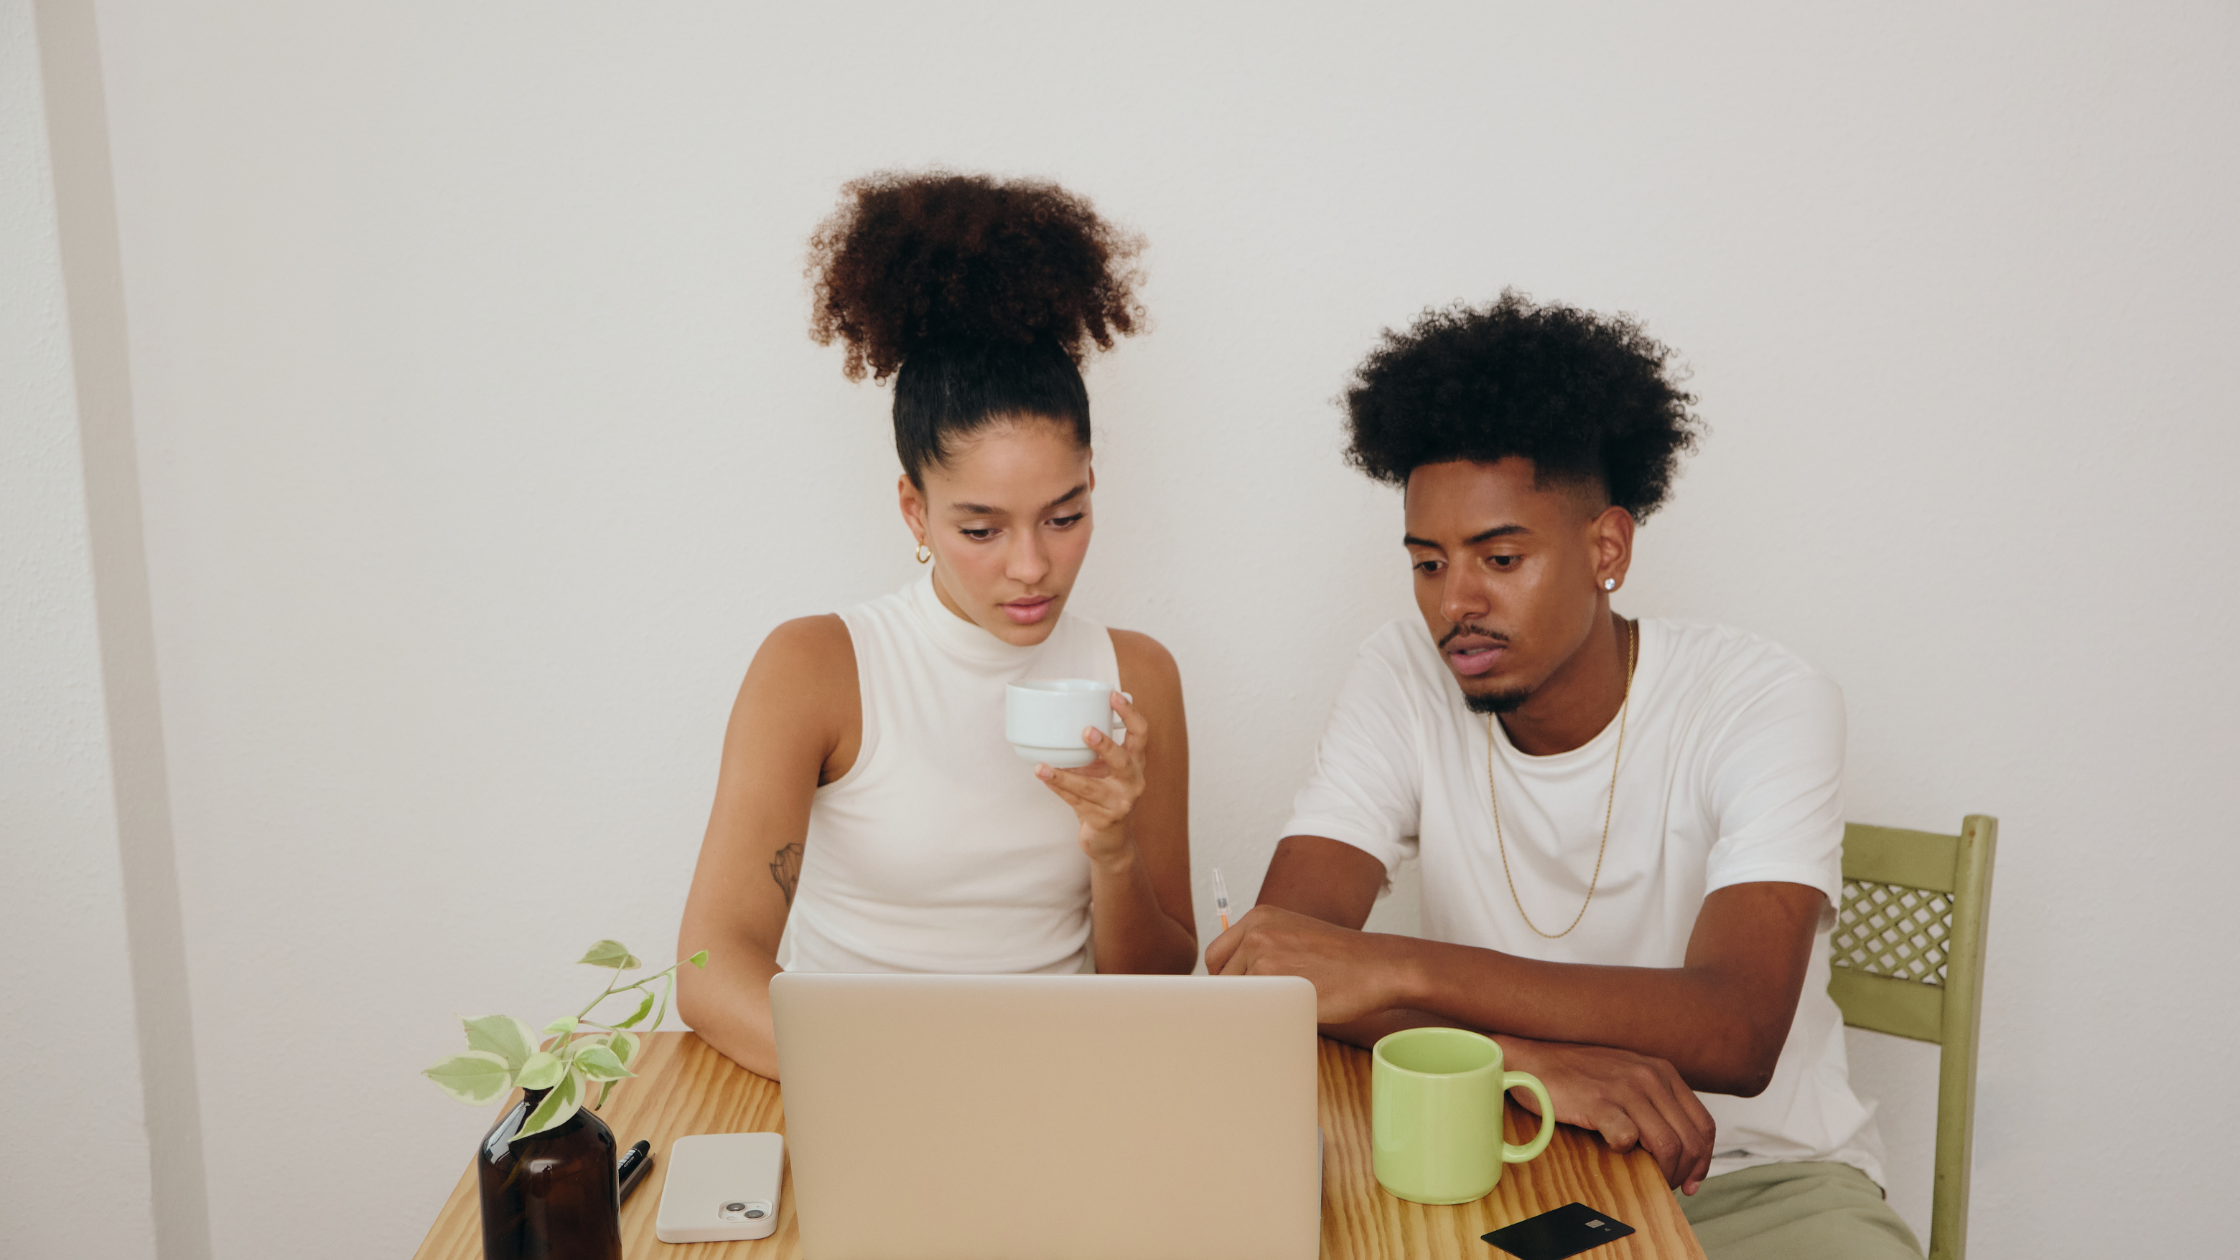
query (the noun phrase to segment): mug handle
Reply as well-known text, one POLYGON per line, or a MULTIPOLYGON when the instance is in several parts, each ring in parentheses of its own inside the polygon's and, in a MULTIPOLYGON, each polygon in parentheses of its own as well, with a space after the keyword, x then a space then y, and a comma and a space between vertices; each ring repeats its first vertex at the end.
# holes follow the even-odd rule
POLYGON ((1543 1152, 1551 1139, 1554 1129, 1552 1101, 1542 1082, 1535 1076, 1522 1072, 1506 1072, 1503 1077, 1501 1098, 1506 1100, 1508 1089, 1520 1086, 1527 1088, 1536 1098, 1540 1105, 1540 1123, 1535 1137, 1528 1143, 1522 1146, 1504 1143, 1502 1150, 1503 1163, 1517 1163, 1531 1160, 1543 1152))

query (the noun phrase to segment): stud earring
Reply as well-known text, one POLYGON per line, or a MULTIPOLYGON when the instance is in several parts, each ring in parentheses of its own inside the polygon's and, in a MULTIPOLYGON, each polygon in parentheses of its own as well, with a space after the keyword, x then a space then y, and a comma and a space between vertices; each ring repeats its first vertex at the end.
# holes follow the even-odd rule
POLYGON ((1615 578, 1605 578, 1602 583, 1604 591, 1614 591, 1617 584, 1615 578))
POLYGON ((915 551, 915 558, 918 563, 925 564, 929 562, 931 557, 930 547, 921 540, 915 551))

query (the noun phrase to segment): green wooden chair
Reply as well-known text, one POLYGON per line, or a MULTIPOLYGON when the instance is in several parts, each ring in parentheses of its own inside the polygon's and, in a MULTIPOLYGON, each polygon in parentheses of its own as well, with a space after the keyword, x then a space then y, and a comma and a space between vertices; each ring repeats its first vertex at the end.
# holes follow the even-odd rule
POLYGON ((1941 1045, 1933 1201, 1927 1260, 1963 1260, 1966 1234, 1974 1091, 1986 920, 1998 821, 1988 815, 1969 815, 1958 836, 1851 824, 1844 835, 1842 901, 1833 935, 1830 992, 1848 1025, 1941 1045))

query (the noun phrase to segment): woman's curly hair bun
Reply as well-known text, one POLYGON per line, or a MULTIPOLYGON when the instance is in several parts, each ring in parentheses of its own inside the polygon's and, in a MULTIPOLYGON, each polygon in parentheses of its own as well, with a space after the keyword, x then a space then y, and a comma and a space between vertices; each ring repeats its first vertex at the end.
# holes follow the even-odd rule
POLYGON ((914 348, 929 342, 1025 344, 1048 338, 1078 365, 1090 344, 1109 350, 1117 335, 1130 335, 1145 316, 1134 298, 1142 240, 1099 219, 1088 201, 1048 182, 937 172, 880 172, 844 185, 840 207, 818 227, 811 240, 808 273, 815 283, 811 334, 818 344, 844 341, 848 378, 893 376, 914 348))

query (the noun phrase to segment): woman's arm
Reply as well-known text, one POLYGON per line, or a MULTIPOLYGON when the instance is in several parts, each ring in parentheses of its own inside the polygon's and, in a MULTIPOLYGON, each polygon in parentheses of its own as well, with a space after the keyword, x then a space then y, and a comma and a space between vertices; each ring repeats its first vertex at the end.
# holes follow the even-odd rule
POLYGON ((775 1080, 778 1073, 767 987, 779 968, 775 957, 798 879, 815 788, 846 773, 861 748, 861 709, 852 643, 842 619, 829 615, 786 622, 767 637, 746 674, 727 727, 716 796, 680 927, 680 958, 704 948, 711 954, 705 970, 679 969, 678 1012, 704 1040, 743 1067, 775 1080))
POLYGON ((1091 896, 1094 956, 1099 973, 1187 973, 1195 967, 1197 948, 1191 892, 1188 832, 1188 743, 1179 673, 1168 651, 1148 636, 1115 629, 1112 634, 1122 687, 1135 701, 1115 693, 1112 700, 1128 731, 1125 745, 1090 733, 1100 760, 1080 770, 1044 770, 1045 782, 1074 809, 1081 821, 1080 841, 1091 860, 1091 896))

